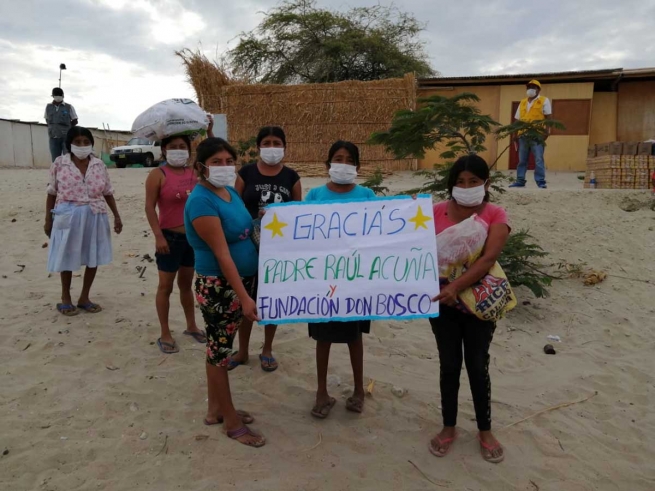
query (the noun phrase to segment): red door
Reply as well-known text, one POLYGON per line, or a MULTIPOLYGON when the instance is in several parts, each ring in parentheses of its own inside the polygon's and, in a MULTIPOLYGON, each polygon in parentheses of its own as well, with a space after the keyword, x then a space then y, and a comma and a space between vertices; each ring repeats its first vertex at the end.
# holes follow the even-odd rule
MULTIPOLYGON (((510 147, 509 162, 509 169, 516 170, 518 165, 519 160, 518 151, 518 144, 512 143, 510 147)), ((519 101, 514 101, 512 104, 511 121, 513 121, 515 115, 520 103, 519 101)), ((535 170, 535 163, 533 153, 529 153, 529 157, 528 170, 535 170)))

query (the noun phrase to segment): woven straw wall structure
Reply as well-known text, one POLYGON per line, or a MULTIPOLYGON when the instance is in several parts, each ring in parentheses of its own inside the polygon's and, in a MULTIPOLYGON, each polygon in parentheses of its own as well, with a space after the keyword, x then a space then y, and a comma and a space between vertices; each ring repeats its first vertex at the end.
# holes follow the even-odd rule
POLYGON ((351 141, 359 146, 362 165, 361 174, 368 175, 380 167, 385 173, 402 170, 414 170, 418 167, 415 159, 397 160, 380 146, 366 144, 372 132, 388 129, 396 111, 403 109, 416 109, 416 81, 414 75, 408 75, 403 78, 368 82, 352 81, 327 84, 275 85, 237 83, 225 76, 224 70, 203 57, 187 54, 187 58, 183 57, 189 78, 196 92, 200 105, 207 111, 215 114, 222 113, 227 115, 229 141, 234 144, 240 141, 245 141, 256 135, 261 127, 275 125, 283 128, 287 136, 287 149, 285 162, 304 176, 326 176, 325 164, 330 145, 337 140, 351 141))

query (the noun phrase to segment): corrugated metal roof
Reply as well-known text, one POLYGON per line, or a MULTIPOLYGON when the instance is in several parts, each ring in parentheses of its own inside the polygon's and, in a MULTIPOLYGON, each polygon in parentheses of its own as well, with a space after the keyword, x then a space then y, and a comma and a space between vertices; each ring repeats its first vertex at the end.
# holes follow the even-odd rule
POLYGON ((577 71, 555 72, 550 72, 515 74, 485 75, 473 76, 444 77, 424 78, 419 80, 419 82, 429 82, 434 81, 443 82, 475 80, 490 79, 488 80, 519 78, 523 79, 538 78, 568 77, 575 76, 604 75, 609 75, 614 73, 618 74, 623 71, 622 68, 612 68, 614 69, 592 70, 577 71))
MULTIPOLYGON (((47 124, 36 121, 25 121, 18 119, 4 118, 0 117, 0 121, 4 121, 16 123, 43 126, 47 126, 47 124)), ((132 134, 132 132, 128 130, 119 130, 107 129, 106 131, 108 132, 124 134, 132 134)), ((97 131, 105 131, 103 128, 85 126, 86 129, 97 131)))

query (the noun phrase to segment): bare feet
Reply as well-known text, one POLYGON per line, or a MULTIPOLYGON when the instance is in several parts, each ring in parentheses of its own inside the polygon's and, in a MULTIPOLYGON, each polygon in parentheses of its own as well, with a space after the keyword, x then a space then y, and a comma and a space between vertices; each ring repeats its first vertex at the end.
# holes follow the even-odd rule
POLYGON ((439 434, 436 435, 430 442, 429 449, 432 454, 438 457, 444 457, 449 451, 457 436, 455 427, 444 427, 439 434))
POLYGON ((478 436, 478 441, 479 439, 483 459, 491 463, 501 463, 504 459, 504 451, 500 443, 496 439, 490 431, 481 431, 478 436))

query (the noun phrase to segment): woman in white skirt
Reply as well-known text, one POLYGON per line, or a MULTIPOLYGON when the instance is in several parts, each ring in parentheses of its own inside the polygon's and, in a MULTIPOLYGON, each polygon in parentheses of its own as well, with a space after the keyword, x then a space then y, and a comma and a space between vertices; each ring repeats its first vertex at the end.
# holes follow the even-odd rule
POLYGON ((45 233, 50 239, 48 262, 48 271, 61 273, 62 295, 61 303, 57 304, 57 310, 64 315, 71 316, 79 314, 81 310, 91 313, 98 313, 103 309, 89 299, 90 292, 98 267, 112 262, 111 234, 107 212, 107 204, 114 215, 114 230, 119 235, 122 230, 122 224, 113 194, 113 190, 105 164, 92 154, 94 139, 90 131, 84 127, 75 126, 68 132, 65 144, 67 153, 57 158, 50 168, 50 178, 47 190, 45 233), (81 294, 76 304, 72 302, 71 292, 72 272, 78 270, 86 266, 81 294))

